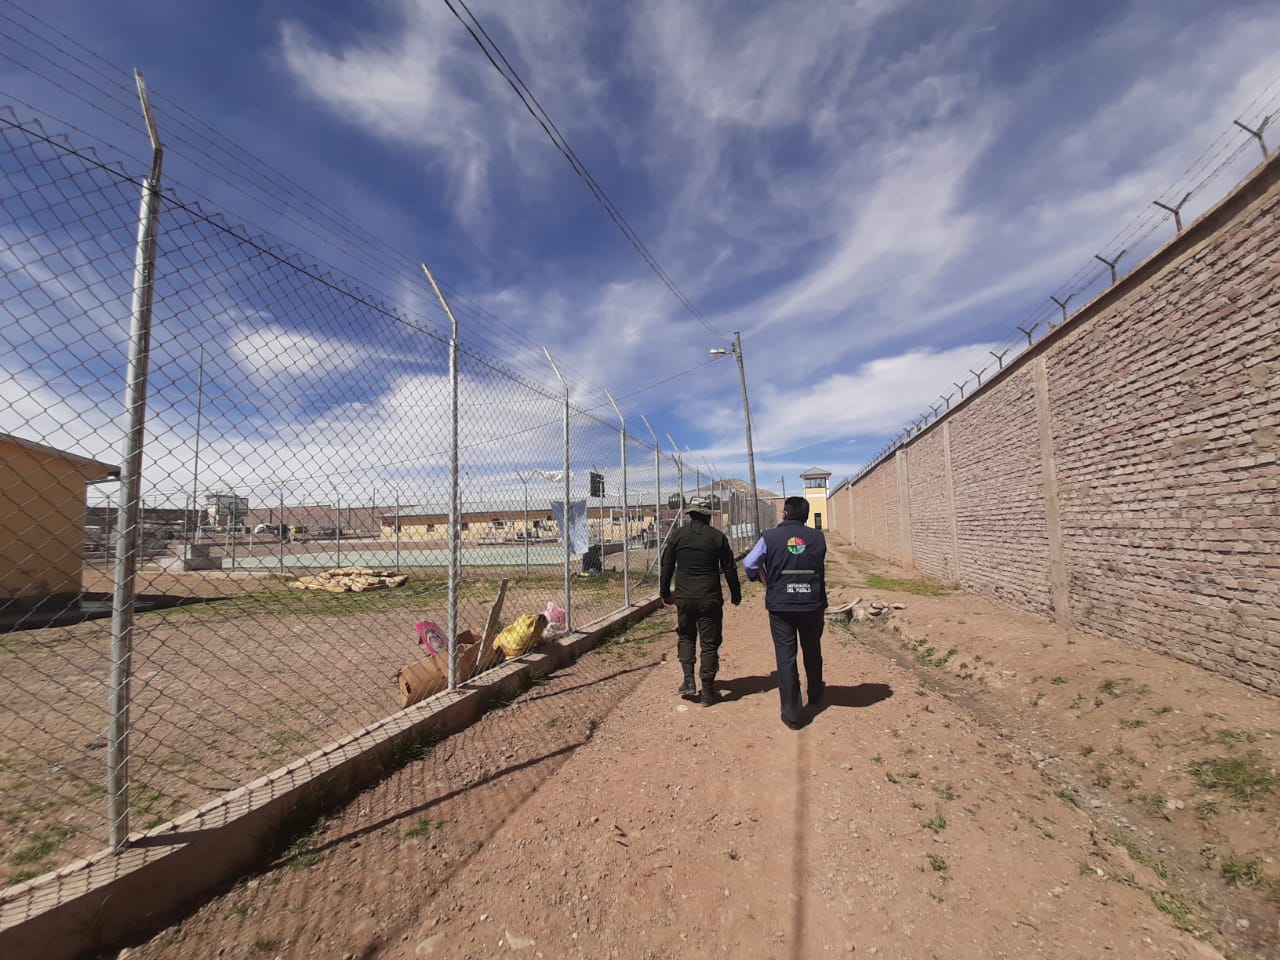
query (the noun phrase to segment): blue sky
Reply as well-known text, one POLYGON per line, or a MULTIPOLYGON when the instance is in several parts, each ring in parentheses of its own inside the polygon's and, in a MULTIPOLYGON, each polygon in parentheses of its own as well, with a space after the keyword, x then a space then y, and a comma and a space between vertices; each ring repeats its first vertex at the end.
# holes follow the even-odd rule
MULTIPOLYGON (((1101 289, 1095 253, 1115 254, 1132 237, 1122 271, 1173 233, 1150 200, 1180 198, 1198 179, 1204 156, 1226 156, 1247 139, 1231 120, 1257 122, 1280 103, 1280 5, 1264 2, 672 2, 475 2, 473 10, 672 279, 720 332, 743 331, 761 486, 820 464, 839 477, 853 472, 902 426, 1021 337, 1014 326, 1056 314, 1048 296, 1074 294, 1073 309, 1101 289)), ((451 288, 495 319, 467 316, 461 337, 549 387, 555 382, 538 348, 550 346, 584 402, 598 403, 585 381, 623 395, 703 362, 720 342, 678 304, 636 255, 440 0, 380 0, 356 5, 292 0, 217 3, 44 0, 38 17, 123 70, 142 68, 150 88, 368 228, 403 259, 379 258, 381 274, 349 260, 315 223, 269 208, 211 177, 197 155, 171 150, 165 175, 250 223, 351 274, 390 302, 434 312, 416 265, 424 259, 451 288)), ((745 476, 740 393, 732 360, 722 360, 626 402, 732 475, 745 476)), ((0 21, 0 91, 142 156, 139 137, 19 65, 17 18, 0 21)), ((1247 149, 1186 205, 1187 220, 1218 200, 1261 156, 1247 149)))

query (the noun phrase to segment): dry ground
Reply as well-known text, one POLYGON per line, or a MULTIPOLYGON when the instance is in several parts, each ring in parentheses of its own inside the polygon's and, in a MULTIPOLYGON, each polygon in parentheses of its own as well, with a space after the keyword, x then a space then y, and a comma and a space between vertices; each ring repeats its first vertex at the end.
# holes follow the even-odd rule
POLYGON ((843 593, 905 603, 886 621, 827 630, 827 698, 802 732, 781 726, 760 589, 727 613, 721 682, 727 700, 709 710, 678 700, 671 614, 656 616, 432 748, 295 841, 269 868, 217 896, 183 922, 126 952, 130 958, 259 958, 668 957, 1115 958, 1273 957, 1280 955, 1277 900, 1279 702, 1171 659, 1062 632, 964 594, 925 596, 901 572, 844 550, 831 563, 843 593))
MULTIPOLYGON (((210 601, 140 613, 135 619, 130 746, 131 830, 151 827, 400 709, 395 672, 422 657, 413 623, 424 618, 447 622, 447 589, 437 570, 413 570, 405 588, 357 594, 293 590, 272 574, 216 572, 175 574, 146 570, 143 592, 210 601)), ((102 848, 107 842, 105 772, 107 748, 110 620, 96 619, 73 625, 0 633, 0 886, 18 883, 102 848)), ((460 587, 460 627, 482 633, 502 575, 512 577, 503 613, 504 623, 563 598, 562 573, 475 568, 460 587)), ((614 574, 574 581, 574 623, 582 624, 623 606, 622 578, 614 574)), ((89 577, 90 590, 103 586, 89 577)))

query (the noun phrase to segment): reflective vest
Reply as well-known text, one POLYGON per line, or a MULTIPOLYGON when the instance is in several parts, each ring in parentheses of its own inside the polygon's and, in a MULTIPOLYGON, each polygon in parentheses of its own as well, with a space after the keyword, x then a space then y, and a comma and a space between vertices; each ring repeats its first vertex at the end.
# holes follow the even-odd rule
POLYGON ((766 587, 765 605, 768 610, 782 612, 796 612, 822 610, 827 607, 825 584, 825 565, 826 545, 823 533, 795 520, 785 520, 776 527, 765 532, 764 578, 766 587))

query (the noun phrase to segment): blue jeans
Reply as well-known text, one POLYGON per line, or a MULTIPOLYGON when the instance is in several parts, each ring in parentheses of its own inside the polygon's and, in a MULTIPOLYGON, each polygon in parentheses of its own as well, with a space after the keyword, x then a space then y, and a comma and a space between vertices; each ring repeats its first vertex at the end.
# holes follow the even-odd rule
POLYGON ((797 644, 803 656, 808 691, 811 697, 823 687, 823 661, 821 649, 821 639, 824 626, 824 614, 822 610, 797 612, 785 612, 769 611, 769 621, 775 651, 782 720, 788 723, 798 723, 801 719, 802 705, 797 664, 797 644))

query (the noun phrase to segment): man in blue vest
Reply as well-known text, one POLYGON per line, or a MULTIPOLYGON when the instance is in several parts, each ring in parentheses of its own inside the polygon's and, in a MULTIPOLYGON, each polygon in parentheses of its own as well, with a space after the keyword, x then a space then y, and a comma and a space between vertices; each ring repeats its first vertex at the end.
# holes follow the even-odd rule
POLYGON ((806 525, 810 504, 802 497, 788 497, 784 503, 784 519, 777 527, 765 532, 744 560, 744 570, 749 581, 764 581, 766 588, 765 600, 775 652, 782 721, 789 729, 798 730, 803 726, 797 658, 797 643, 803 654, 809 704, 820 702, 825 689, 821 643, 827 599, 825 584, 826 543, 823 533, 806 525))

